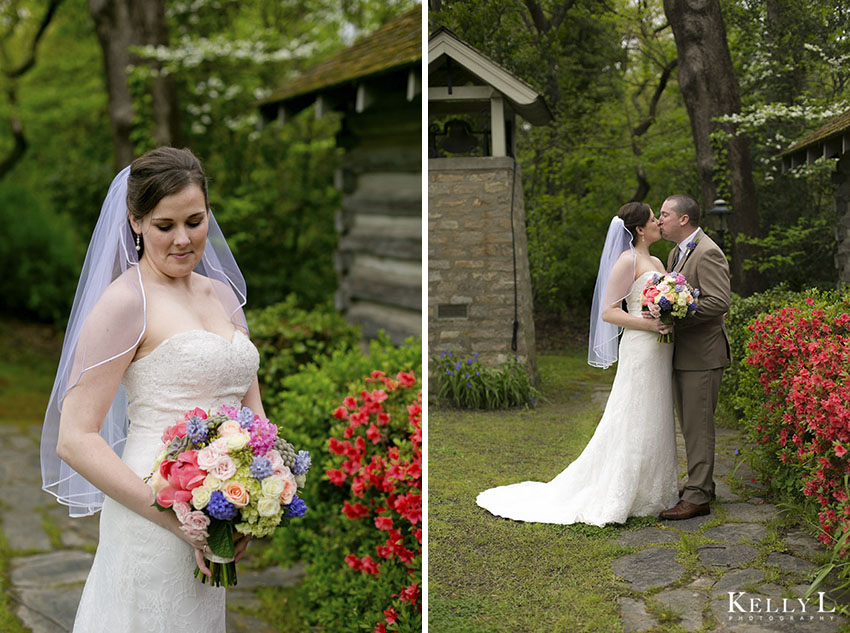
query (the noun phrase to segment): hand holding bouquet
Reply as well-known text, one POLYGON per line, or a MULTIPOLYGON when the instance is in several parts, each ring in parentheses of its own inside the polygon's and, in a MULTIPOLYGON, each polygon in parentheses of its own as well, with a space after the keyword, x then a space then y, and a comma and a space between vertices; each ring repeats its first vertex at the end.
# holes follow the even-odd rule
MULTIPOLYGON (((672 324, 674 318, 684 318, 698 309, 697 300, 700 291, 688 285, 684 276, 680 273, 673 272, 664 274, 656 273, 648 281, 642 292, 641 300, 642 312, 648 312, 652 317, 661 319, 664 324, 672 324)), ((672 333, 658 335, 659 341, 668 343, 672 341, 672 333)))
MULTIPOLYGON (((149 482, 156 495, 155 506, 164 511, 172 508, 181 524, 181 529, 192 537, 205 538, 212 554, 210 558, 211 582, 214 586, 231 586, 237 583, 234 558, 234 531, 247 536, 261 537, 271 534, 284 520, 304 516, 307 506, 295 493, 304 485, 311 460, 308 451, 295 452, 291 444, 279 437, 277 427, 245 407, 222 406, 213 416, 196 407, 163 432, 163 449, 155 461, 149 482)), ((207 578, 196 567, 195 576, 206 582, 207 578)))

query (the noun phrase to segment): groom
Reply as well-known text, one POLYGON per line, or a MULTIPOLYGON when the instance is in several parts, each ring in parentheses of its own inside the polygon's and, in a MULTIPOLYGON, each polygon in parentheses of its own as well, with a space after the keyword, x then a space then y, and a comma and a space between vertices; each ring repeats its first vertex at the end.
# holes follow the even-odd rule
POLYGON ((660 519, 677 520, 710 514, 709 504, 714 495, 713 475, 715 440, 714 416, 723 369, 729 365, 731 358, 728 339, 724 326, 724 318, 730 304, 730 280, 727 260, 720 248, 699 228, 700 208, 695 199, 678 193, 667 198, 660 209, 658 222, 662 237, 676 243, 668 258, 667 270, 682 273, 691 287, 699 289, 698 310, 691 315, 675 322, 673 369, 673 386, 675 407, 685 441, 689 479, 680 493, 680 501, 672 508, 660 513, 660 519))

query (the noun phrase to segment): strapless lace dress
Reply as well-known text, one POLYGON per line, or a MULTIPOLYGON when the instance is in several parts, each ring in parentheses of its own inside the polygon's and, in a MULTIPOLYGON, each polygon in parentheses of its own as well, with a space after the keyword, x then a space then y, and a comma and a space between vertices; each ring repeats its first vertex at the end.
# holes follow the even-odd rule
MULTIPOLYGON (((149 633, 184 632, 223 633, 225 629, 225 589, 209 587, 193 576, 195 565, 193 549, 183 540, 107 497, 101 510, 99 543, 77 613, 73 633, 149 633)), ((128 397, 130 426, 122 460, 141 477, 149 475, 154 460, 161 449, 161 433, 179 417, 196 406, 208 410, 223 405, 238 406, 256 376, 259 362, 258 352, 245 334, 237 329, 231 341, 208 331, 194 330, 178 334, 164 341, 149 355, 130 364, 121 381, 128 397)))
MULTIPOLYGON (((591 439, 579 457, 549 483, 528 481, 486 490, 478 495, 476 504, 496 515, 520 521, 560 524, 584 523, 600 526, 610 523, 624 523, 629 516, 655 515, 675 505, 678 500, 677 483, 677 465, 672 392, 672 344, 658 342, 656 333, 626 329, 620 341, 617 373, 602 417, 591 439)), ((628 313, 639 316, 641 292, 652 272, 637 277, 627 297, 628 313)))

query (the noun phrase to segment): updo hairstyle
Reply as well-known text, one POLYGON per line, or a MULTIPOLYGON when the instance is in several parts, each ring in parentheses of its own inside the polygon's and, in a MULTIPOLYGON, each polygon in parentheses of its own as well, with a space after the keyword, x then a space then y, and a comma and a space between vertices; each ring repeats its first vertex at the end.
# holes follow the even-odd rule
POLYGON ((618 217, 623 220, 625 227, 631 234, 633 243, 637 241, 637 235, 636 228, 645 226, 649 220, 652 214, 650 206, 646 203, 642 202, 628 202, 621 207, 618 212, 618 217))
POLYGON ((170 147, 160 147, 146 153, 132 162, 127 184, 127 205, 129 213, 139 222, 154 209, 164 197, 179 193, 192 184, 197 185, 203 193, 206 208, 209 208, 208 192, 206 176, 200 162, 190 150, 170 147))

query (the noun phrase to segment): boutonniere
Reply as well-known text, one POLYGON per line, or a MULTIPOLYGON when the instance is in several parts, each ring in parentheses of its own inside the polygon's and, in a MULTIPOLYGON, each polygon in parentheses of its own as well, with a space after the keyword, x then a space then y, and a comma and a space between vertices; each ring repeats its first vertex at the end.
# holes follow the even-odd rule
POLYGON ((696 239, 689 242, 686 246, 687 252, 689 252, 693 251, 696 247, 699 241, 700 240, 696 239))

